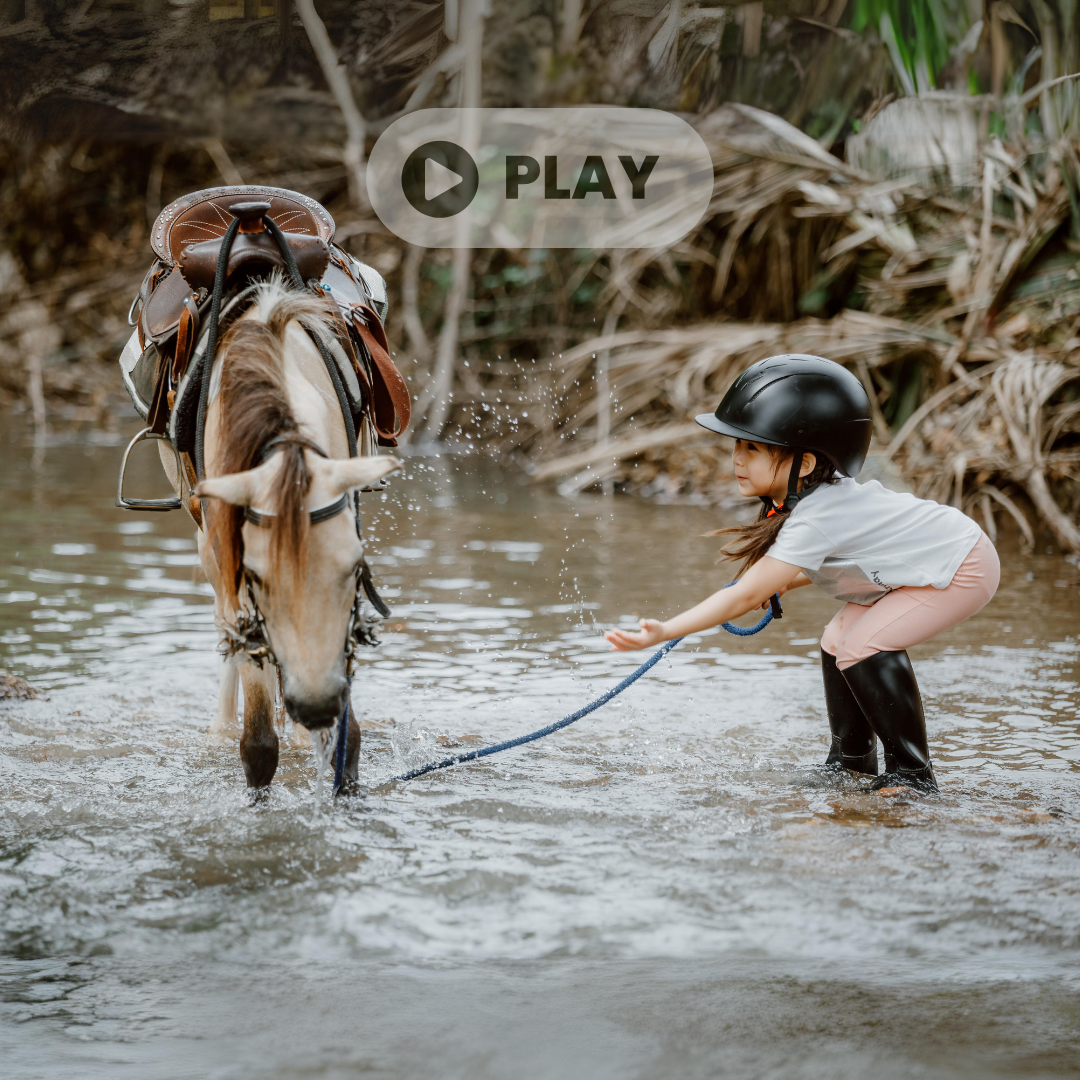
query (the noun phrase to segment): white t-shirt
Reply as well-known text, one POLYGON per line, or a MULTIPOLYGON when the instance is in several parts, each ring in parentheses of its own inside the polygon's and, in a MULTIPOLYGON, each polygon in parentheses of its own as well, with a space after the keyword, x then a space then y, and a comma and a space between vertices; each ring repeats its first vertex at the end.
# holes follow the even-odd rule
POLYGON ((767 555, 803 569, 812 581, 835 599, 869 606, 894 589, 905 586, 932 586, 941 590, 950 584, 957 569, 983 534, 978 525, 956 508, 889 490, 875 480, 860 484, 850 477, 820 487, 794 506, 767 555))

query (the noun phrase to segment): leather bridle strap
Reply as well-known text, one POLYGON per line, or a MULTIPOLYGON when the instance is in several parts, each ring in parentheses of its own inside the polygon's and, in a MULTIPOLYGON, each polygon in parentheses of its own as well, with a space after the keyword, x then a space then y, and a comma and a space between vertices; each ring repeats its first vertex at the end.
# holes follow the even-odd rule
MULTIPOLYGON (((309 327, 301 323, 322 357, 336 394, 346 430, 349 453, 350 457, 357 457, 357 443, 356 432, 351 410, 339 370, 329 350, 318 334, 309 327)), ((298 268, 295 258, 283 232, 274 220, 267 213, 262 219, 267 229, 277 242, 294 287, 299 290, 304 288, 305 284, 298 268)))
MULTIPOLYGON (((328 459, 328 455, 317 443, 298 433, 286 433, 274 437, 265 443, 258 454, 260 464, 264 462, 275 452, 285 445, 296 445, 310 450, 324 459, 328 459)), ((309 512, 310 525, 316 525, 331 519, 348 508, 350 503, 347 491, 333 502, 309 512)), ((259 527, 269 527, 274 514, 245 507, 244 520, 259 527)))
MULTIPOLYGON (((350 501, 347 493, 343 493, 338 499, 331 503, 309 512, 310 524, 314 526, 332 518, 348 509, 350 501)), ((244 507, 244 520, 259 527, 270 527, 271 521, 276 515, 254 509, 250 507, 244 507)))
POLYGON ((304 436, 294 432, 277 435, 266 442, 259 451, 258 458, 260 464, 264 462, 275 450, 284 445, 297 445, 309 449, 324 459, 329 459, 329 455, 316 443, 304 436))

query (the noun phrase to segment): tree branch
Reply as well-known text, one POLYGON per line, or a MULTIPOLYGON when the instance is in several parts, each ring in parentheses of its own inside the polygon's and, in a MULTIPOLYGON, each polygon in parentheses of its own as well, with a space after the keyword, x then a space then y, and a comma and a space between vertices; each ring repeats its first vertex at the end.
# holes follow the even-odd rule
POLYGON ((368 203, 365 182, 365 161, 366 123, 356 103, 346 70, 339 63, 337 53, 315 8, 313 0, 294 0, 296 8, 327 83, 344 118, 347 134, 344 152, 344 160, 349 176, 350 197, 357 209, 364 209, 368 203))

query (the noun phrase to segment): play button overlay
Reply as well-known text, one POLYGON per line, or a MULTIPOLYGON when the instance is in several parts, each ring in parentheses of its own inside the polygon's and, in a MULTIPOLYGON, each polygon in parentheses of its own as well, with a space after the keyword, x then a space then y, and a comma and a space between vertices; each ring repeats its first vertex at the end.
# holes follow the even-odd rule
POLYGON ((425 248, 472 249, 633 249, 669 247, 693 230, 708 210, 715 185, 711 152, 699 133, 681 117, 656 109, 601 106, 560 108, 434 108, 405 113, 387 126, 371 148, 366 169, 367 193, 374 212, 388 230, 410 244, 425 248))
POLYGON ((408 156, 401 170, 401 184, 404 195, 413 208, 428 217, 445 218, 458 214, 470 204, 475 196, 479 185, 478 169, 471 155, 459 145, 448 141, 433 141, 421 145, 408 156))

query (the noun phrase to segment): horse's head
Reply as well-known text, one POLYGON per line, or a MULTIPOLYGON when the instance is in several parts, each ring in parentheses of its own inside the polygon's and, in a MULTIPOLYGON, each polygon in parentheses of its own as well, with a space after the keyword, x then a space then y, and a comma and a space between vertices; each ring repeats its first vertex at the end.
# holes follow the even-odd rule
POLYGON ((214 509, 211 531, 221 586, 231 595, 233 612, 247 604, 246 586, 237 597, 237 587, 245 577, 265 622, 268 642, 281 671, 286 709, 293 720, 312 730, 329 727, 341 716, 347 699, 346 644, 364 551, 351 507, 313 524, 311 512, 330 506, 353 489, 370 485, 401 465, 389 456, 328 460, 304 445, 307 440, 286 440, 261 464, 249 470, 205 479, 194 494, 228 505, 214 509))

